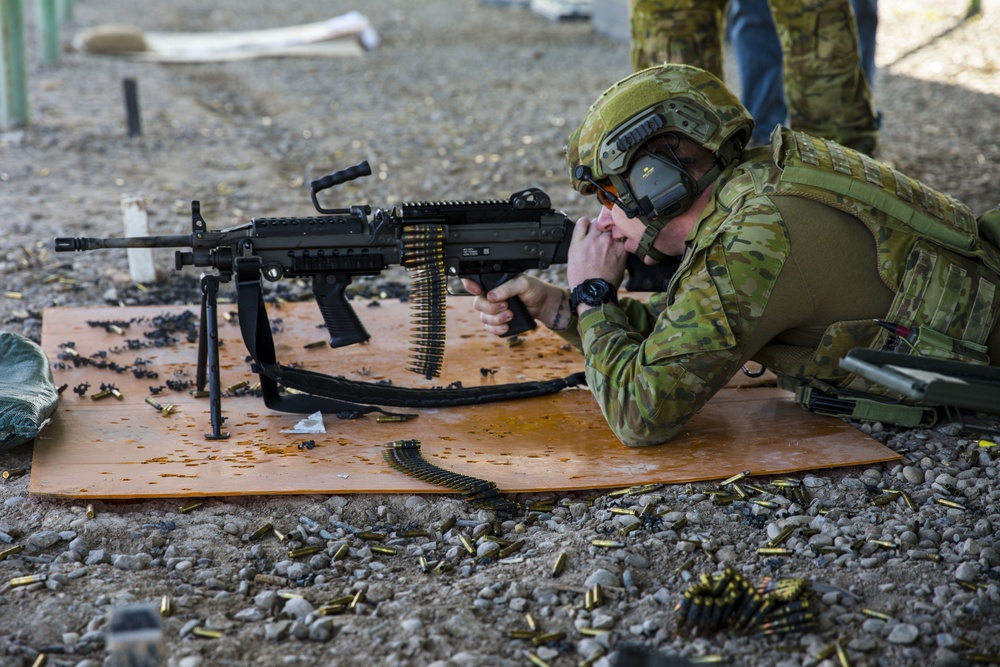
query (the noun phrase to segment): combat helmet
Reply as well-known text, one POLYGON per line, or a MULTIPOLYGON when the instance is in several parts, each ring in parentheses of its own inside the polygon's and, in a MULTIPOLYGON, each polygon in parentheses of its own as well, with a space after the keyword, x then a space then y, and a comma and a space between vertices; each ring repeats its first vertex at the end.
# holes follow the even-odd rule
POLYGON ((631 217, 638 217, 647 227, 636 254, 641 258, 648 254, 661 261, 663 255, 652 248, 652 242, 668 221, 687 210, 697 197, 740 153, 752 134, 754 122, 748 111, 722 81, 707 71, 689 65, 663 64, 634 73, 606 90, 590 108, 582 123, 571 135, 566 150, 567 164, 574 189, 583 194, 593 194, 601 190, 631 217), (697 182, 686 170, 683 162, 670 152, 669 156, 643 149, 651 138, 670 134, 683 135, 714 154, 714 167, 697 182))

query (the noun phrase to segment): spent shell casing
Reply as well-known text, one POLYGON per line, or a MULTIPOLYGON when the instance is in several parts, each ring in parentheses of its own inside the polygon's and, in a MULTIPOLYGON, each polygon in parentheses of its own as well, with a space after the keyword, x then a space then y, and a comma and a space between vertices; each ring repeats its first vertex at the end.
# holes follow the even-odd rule
POLYGON ((637 510, 630 508, 612 507, 609 511, 613 514, 628 515, 637 516, 637 510))
POLYGON ((476 555, 476 550, 474 546, 466 535, 462 534, 459 536, 459 540, 463 547, 471 555, 476 555))
POLYGON ((3 471, 2 476, 3 479, 13 479, 22 476, 27 473, 27 469, 21 468, 15 469, 8 469, 3 471))
POLYGON ((397 553, 397 549, 393 547, 381 545, 374 545, 369 548, 374 553, 386 555, 394 555, 397 553))
POLYGON ((641 525, 641 523, 635 523, 628 525, 624 526, 618 530, 619 535, 625 536, 638 529, 641 525))
POLYGON ((202 626, 197 626, 191 631, 194 636, 205 638, 216 639, 222 638, 224 635, 223 631, 201 627, 202 626))
POLYGON ((170 596, 166 594, 162 596, 160 604, 160 613, 162 617, 167 617, 171 616, 172 612, 172 605, 170 596))
POLYGON ((354 598, 354 595, 347 595, 328 601, 325 605, 332 606, 345 606, 349 605, 354 598))
POLYGON ((356 537, 363 540, 370 541, 385 541, 386 535, 382 533, 373 532, 369 531, 363 531, 356 534, 356 537))
POLYGON ((250 540, 256 540, 261 538, 273 531, 273 525, 271 522, 267 522, 260 527, 256 530, 250 535, 250 540))
POLYGON ((777 547, 784 543, 792 534, 795 530, 795 526, 787 526, 779 532, 776 536, 767 542, 767 547, 777 547))
POLYGON ((779 509, 780 507, 778 504, 770 501, 758 499, 750 499, 750 503, 769 509, 779 509))
POLYGON ((525 614, 525 620, 528 627, 534 634, 540 631, 540 627, 533 615, 530 612, 525 614))
POLYGON ((288 558, 297 558, 315 554, 321 552, 322 547, 315 545, 305 546, 300 548, 288 550, 288 558))
POLYGON ((694 559, 689 559, 685 561, 675 569, 674 573, 680 575, 684 570, 690 571, 694 564, 694 559))
POLYGON ((12 578, 9 583, 12 588, 31 585, 37 583, 45 582, 47 579, 47 575, 43 574, 34 574, 36 575, 31 575, 12 578))
POLYGON ((955 509, 964 510, 967 508, 960 503, 948 499, 942 498, 936 498, 935 502, 943 506, 955 509))
POLYGON ((905 504, 910 510, 914 511, 918 510, 918 506, 910 494, 906 491, 902 491, 901 494, 905 504))
POLYGON ((417 414, 395 414, 391 415, 381 415, 377 416, 376 421, 378 423, 387 423, 404 422, 412 420, 416 418, 417 414))
POLYGON ((397 537, 413 538, 418 537, 427 537, 429 534, 426 529, 413 529, 409 530, 397 531, 397 537))
POLYGON ((530 651, 526 651, 525 654, 531 663, 537 667, 550 667, 549 663, 530 651))
POLYGON ((745 470, 732 476, 719 483, 717 486, 721 488, 739 481, 743 480, 751 475, 751 470, 745 470))
POLYGON ((303 347, 305 349, 312 349, 322 347, 326 345, 327 341, 323 340, 317 340, 312 342, 304 344, 303 347))
POLYGON ((587 627, 580 627, 579 631, 581 635, 593 637, 601 636, 610 632, 610 630, 604 629, 595 628, 587 627))
POLYGON ((190 395, 195 398, 206 398, 210 396, 210 392, 207 390, 190 390, 190 395))
POLYGON ((590 543, 594 546, 605 548, 622 548, 626 545, 622 542, 613 540, 601 539, 593 539, 590 543))
POLYGON ((836 642, 831 642, 825 646, 812 656, 814 660, 819 661, 825 660, 833 656, 836 652, 836 642))
POLYGON ((203 506, 204 502, 195 502, 185 506, 183 506, 178 509, 179 513, 184 514, 188 513, 203 506))
POLYGON ((516 552, 522 548, 524 544, 524 540, 518 540, 507 546, 499 550, 498 555, 499 558, 505 558, 511 555, 516 552))
POLYGON ((749 498, 749 494, 743 488, 740 484, 734 482, 731 484, 731 488, 740 499, 745 500, 749 498))
POLYGON ((110 390, 105 389, 95 393, 91 395, 91 399, 96 401, 97 400, 101 400, 106 398, 112 395, 110 390))
POLYGON ((591 589, 591 601, 594 608, 599 607, 604 605, 603 589, 600 584, 595 583, 591 589))
POLYGON ((552 576, 557 577, 561 575, 564 570, 567 563, 568 557, 566 552, 561 552, 557 557, 552 569, 552 576))
POLYGON ((553 642, 560 641, 566 637, 566 633, 563 631, 554 631, 535 636, 531 640, 533 646, 539 646, 553 642))
POLYGON ((45 667, 48 663, 48 657, 46 653, 39 653, 35 660, 32 664, 32 667, 45 667))
POLYGON ((16 545, 0 552, 0 562, 11 556, 23 551, 23 545, 16 545))
POLYGON ((868 542, 882 547, 884 548, 893 549, 899 548, 897 544, 891 541, 885 540, 880 540, 874 539, 868 542))
POLYGON ((531 639, 538 635, 538 632, 533 630, 513 630, 507 630, 507 637, 511 639, 531 639))
POLYGON ((272 527, 272 531, 276 537, 279 541, 279 542, 283 543, 288 540, 287 535, 283 533, 276 528, 272 527))
POLYGON ((348 604, 348 608, 352 610, 356 609, 357 605, 364 600, 364 596, 365 594, 364 590, 358 590, 351 600, 348 604))
POLYGON ((241 381, 228 387, 227 390, 229 392, 235 392, 248 387, 250 383, 247 381, 241 381))
POLYGON ((86 514, 87 518, 91 519, 95 518, 96 514, 96 513, 92 504, 88 504, 86 508, 86 514))
POLYGON ((892 616, 886 613, 871 609, 864 608, 860 611, 863 615, 868 617, 882 620, 887 621, 893 620, 892 616))
POLYGON ((164 406, 159 403, 151 397, 147 396, 144 400, 145 402, 158 411, 164 411, 164 406))
POLYGON ((793 553, 791 549, 780 547, 761 547, 757 549, 757 553, 763 555, 790 555, 793 553))
POLYGON ((851 667, 849 658, 845 650, 841 644, 840 641, 836 641, 835 644, 836 653, 841 667, 851 667))
POLYGON ((321 616, 330 616, 342 614, 347 610, 347 604, 327 604, 325 605, 321 605, 316 611, 317 614, 321 616))
POLYGON ((334 553, 332 557, 332 561, 338 561, 343 559, 347 556, 349 552, 349 548, 347 543, 345 542, 338 547, 334 553))

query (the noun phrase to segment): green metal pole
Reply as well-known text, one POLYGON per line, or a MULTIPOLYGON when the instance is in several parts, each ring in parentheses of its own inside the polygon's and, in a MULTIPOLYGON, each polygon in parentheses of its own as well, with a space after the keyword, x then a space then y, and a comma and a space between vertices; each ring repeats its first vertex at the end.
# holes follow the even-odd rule
POLYGON ((74 21, 75 15, 75 9, 74 0, 57 0, 58 12, 59 20, 62 25, 69 25, 74 21))
POLYGON ((56 0, 36 0, 36 34, 39 59, 42 64, 49 65, 58 63, 60 59, 59 26, 56 9, 56 0))
POLYGON ((9 127, 28 123, 27 75, 24 38, 24 17, 22 0, 0 0, 0 127, 9 127))

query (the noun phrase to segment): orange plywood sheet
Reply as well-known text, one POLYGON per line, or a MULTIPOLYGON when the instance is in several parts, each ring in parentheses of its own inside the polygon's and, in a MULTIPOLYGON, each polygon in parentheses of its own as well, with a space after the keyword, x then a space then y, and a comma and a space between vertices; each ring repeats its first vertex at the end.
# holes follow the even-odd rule
MULTIPOLYGON (((67 384, 54 420, 36 439, 30 489, 33 494, 82 498, 116 498, 372 492, 439 493, 443 489, 393 471, 382 459, 380 445, 396 439, 419 438, 425 457, 442 468, 495 481, 504 492, 609 488, 655 482, 676 483, 723 478, 749 468, 756 476, 894 460, 898 455, 839 420, 807 414, 792 402, 789 394, 775 388, 734 386, 721 391, 690 423, 683 436, 664 446, 635 450, 624 447, 610 431, 588 389, 571 389, 553 396, 468 407, 414 410, 419 418, 404 423, 378 423, 373 415, 347 421, 325 414, 326 434, 304 436, 279 432, 294 427, 304 416, 271 411, 255 396, 223 398, 228 440, 209 440, 209 400, 166 389, 155 400, 176 405, 179 411, 164 417, 145 402, 150 387, 195 377, 197 351, 191 342, 108 353, 108 360, 127 367, 140 360, 160 377, 152 379, 58 362, 62 346, 71 341, 82 356, 127 348, 126 340, 141 340, 156 315, 198 311, 197 307, 53 308, 45 311, 41 344, 53 362, 56 384, 67 384), (123 400, 90 398, 102 383, 115 383, 123 400), (137 320, 121 335, 87 323, 137 320), (83 397, 71 390, 85 381, 92 386, 83 397), (313 449, 298 449, 304 438, 316 441, 313 449)), ((444 386, 459 380, 465 386, 562 377, 582 368, 582 357, 549 331, 532 331, 516 347, 483 331, 469 299, 449 298, 446 355, 442 376, 432 382, 405 370, 409 353, 408 330, 409 304, 396 301, 351 302, 372 335, 370 343, 337 349, 304 347, 326 335, 314 303, 269 305, 279 362, 367 381, 390 380, 397 385, 416 387, 444 386)), ((254 381, 235 319, 220 321, 222 387, 254 381)), ((219 312, 227 315, 234 307, 222 304, 219 312)))

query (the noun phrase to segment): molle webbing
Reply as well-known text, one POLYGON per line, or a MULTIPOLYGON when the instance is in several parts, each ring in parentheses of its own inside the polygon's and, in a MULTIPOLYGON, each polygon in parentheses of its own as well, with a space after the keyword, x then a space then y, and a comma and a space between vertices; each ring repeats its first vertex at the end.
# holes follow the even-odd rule
MULTIPOLYGON (((917 234, 966 255, 976 254, 977 226, 973 214, 964 204, 862 154, 823 139, 784 129, 775 148, 775 159, 782 171, 776 194, 794 194, 812 198, 857 217, 876 233, 876 227, 885 226, 917 234)), ((1000 266, 990 266, 995 270, 1000 270, 1000 266)))

